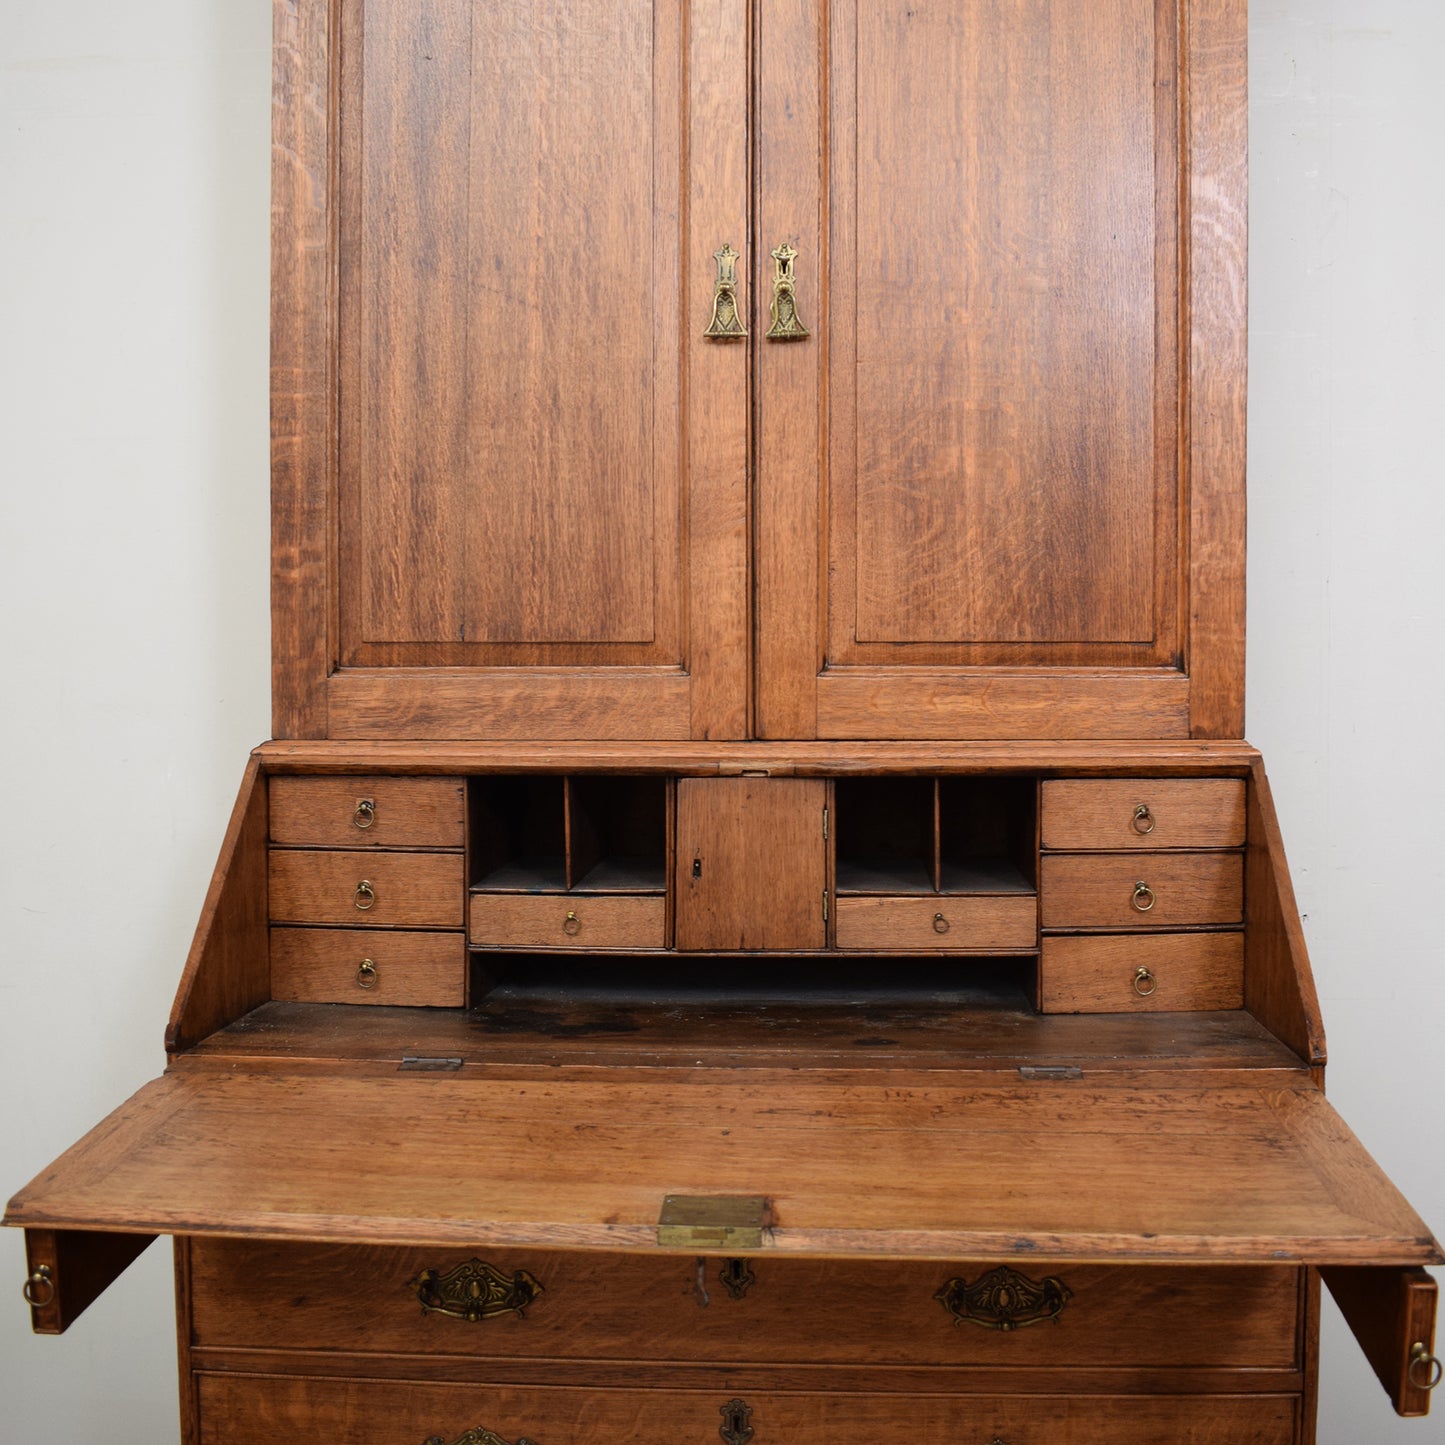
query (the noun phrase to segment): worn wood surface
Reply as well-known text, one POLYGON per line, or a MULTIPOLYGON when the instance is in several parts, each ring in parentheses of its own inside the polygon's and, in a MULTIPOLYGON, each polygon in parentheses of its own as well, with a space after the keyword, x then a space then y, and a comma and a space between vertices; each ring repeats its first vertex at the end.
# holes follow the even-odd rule
MULTIPOLYGON (((448 1442, 483 1427, 510 1441, 521 1438, 603 1445, 623 1438, 638 1445, 665 1445, 717 1437, 723 1408, 732 1397, 744 1396, 757 1437, 816 1445, 848 1438, 898 1440, 898 1398, 885 1393, 776 1392, 729 1373, 709 1389, 444 1386, 374 1381, 351 1382, 275 1377, 203 1376, 198 1384, 203 1431, 229 1445, 271 1445, 279 1439, 345 1440, 346 1445, 383 1445, 435 1435, 448 1442)), ((919 1394, 908 1400, 906 1438, 921 1445, 956 1445, 960 1439, 1046 1441, 1056 1445, 1117 1445, 1121 1435, 1138 1445, 1295 1445, 1296 1397, 1288 1395, 1062 1396, 919 1394)))
POLYGON ((1140 1013, 1185 1010, 1229 1010, 1243 1007, 1243 937, 1242 933, 1201 933, 1169 934, 1051 936, 1044 939, 1040 957, 1040 998, 1043 1011, 1066 1013, 1140 1013), (1139 969, 1147 969, 1152 977, 1141 982, 1137 978, 1139 969), (1140 987, 1154 991, 1141 994, 1140 987))
POLYGON ((1030 894, 1004 896, 981 893, 977 895, 929 895, 920 897, 846 896, 836 899, 835 939, 837 948, 876 951, 926 952, 936 950, 974 950, 986 952, 1008 952, 1038 947, 1037 898, 1030 894))
POLYGON ((271 998, 281 1001, 460 1008, 464 1001, 466 965, 465 941, 460 933, 422 932, 345 928, 310 928, 280 927, 271 929, 271 998), (363 960, 374 965, 363 986, 359 970, 363 960))
POLYGON ((269 780, 271 842, 282 845, 335 848, 393 847, 460 848, 465 844, 465 791, 461 779, 372 777, 331 778, 282 776, 269 780), (370 813, 358 810, 363 800, 371 804, 370 813))
POLYGON ((472 946, 505 949, 566 949, 570 950, 659 949, 666 947, 666 900, 661 894, 645 896, 578 894, 509 894, 474 891, 470 897, 468 935, 472 946))
POLYGON ((1246 924, 1245 1005, 1270 1030, 1313 1066, 1323 1069, 1327 1056, 1324 1028, 1295 895, 1284 852, 1281 833, 1262 761, 1255 761, 1248 785, 1249 844, 1246 854, 1246 924))
POLYGON ((475 1257, 469 1250, 327 1246, 199 1239, 191 1251, 196 1343, 205 1348, 264 1346, 455 1357, 552 1358, 708 1363, 929 1365, 979 1368, 1104 1367, 1298 1369, 1299 1268, 1071 1265, 1021 1271, 1035 1282, 1054 1274, 1071 1293, 1056 1326, 1006 1332, 958 1325, 935 1296, 954 1277, 974 1282, 991 1267, 975 1262, 813 1261, 752 1256, 753 1283, 736 1299, 719 1279, 726 1260, 689 1258, 491 1249, 480 1258, 505 1275, 525 1269, 543 1288, 524 1316, 508 1314, 474 1323, 422 1310, 409 1283, 426 1268, 444 1272, 475 1257))
POLYGON ((377 927, 462 928, 464 921, 465 894, 464 863, 461 854, 381 851, 367 853, 298 849, 271 849, 269 859, 270 917, 277 923, 316 923, 377 927), (370 903, 361 884, 370 887, 370 903))
POLYGON ((1311 1083, 1139 1087, 1127 1076, 908 1088, 888 1084, 683 1086, 624 1074, 583 1082, 420 1073, 294 1074, 224 1067, 177 1071, 151 1083, 11 1200, 6 1222, 27 1226, 366 1242, 652 1250, 664 1194, 765 1194, 771 1205, 766 1252, 899 1257, 1412 1265, 1441 1262, 1429 1232, 1311 1083))
POLYGON ((1245 789, 1242 779, 1156 779, 1142 778, 1123 780, 1050 780, 1041 785, 1041 846, 1061 850, 1085 849, 1234 848, 1245 843, 1245 789), (1146 832, 1135 824, 1139 807, 1148 808, 1149 817, 1140 821, 1146 832))
POLYGON ((1154 928, 1237 924, 1243 919, 1243 859, 1238 852, 1178 852, 1138 856, 1123 854, 1045 854, 1040 861, 1040 908, 1043 928, 1154 928), (1142 881, 1154 894, 1154 903, 1145 913, 1134 906, 1136 887, 1142 881))
POLYGON ((33 1280, 42 1270, 48 1272, 48 1281, 35 1284, 32 1289, 38 1302, 30 1305, 32 1328, 36 1334, 57 1335, 64 1333, 94 1300, 110 1286, 154 1239, 154 1233, 96 1233, 30 1228, 25 1233, 27 1279, 33 1280))
POLYGON ((172 1053, 182 1051, 270 997, 267 928, 267 789, 258 760, 253 758, 246 768, 177 991, 166 1030, 166 1049, 172 1053))
POLYGON ((680 780, 677 789, 677 831, 675 851, 675 937, 678 950, 748 949, 804 950, 824 948, 826 940, 823 894, 828 882, 823 821, 828 785, 818 780, 713 778, 680 780))
POLYGON ((1395 1408, 1401 1416, 1422 1416, 1429 1413, 1432 1392, 1427 1387, 1435 1369, 1433 1362, 1438 1291, 1436 1281, 1422 1268, 1404 1270, 1329 1268, 1320 1273, 1395 1408), (1412 1366, 1412 1352, 1423 1346, 1427 1359, 1412 1366))

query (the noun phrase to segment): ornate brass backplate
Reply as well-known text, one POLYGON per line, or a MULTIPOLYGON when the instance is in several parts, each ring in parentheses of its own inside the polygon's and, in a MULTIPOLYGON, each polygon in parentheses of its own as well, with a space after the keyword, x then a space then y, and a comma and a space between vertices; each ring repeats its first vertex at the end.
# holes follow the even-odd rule
POLYGON ((797 314, 794 268, 794 262, 800 253, 786 242, 770 253, 775 262, 774 293, 770 308, 771 324, 766 334, 768 340, 793 340, 807 338, 810 333, 797 314))
POLYGON ((523 1269, 507 1274, 476 1258, 444 1272, 434 1269, 423 1270, 408 1286, 416 1293, 424 1312, 440 1313, 472 1323, 508 1313, 522 1316, 544 1288, 536 1278, 523 1269))
POLYGON ((982 1275, 971 1284, 959 1276, 949 1280, 934 1296, 953 1317, 956 1325, 965 1321, 990 1329, 1009 1331, 1048 1320, 1056 1321, 1073 1292, 1058 1279, 1051 1276, 1037 1282, 1008 1267, 1000 1266, 982 1275))
POLYGON ((754 1429, 748 1424, 753 1409, 739 1398, 734 1398, 719 1408, 719 1412, 724 1421, 719 1428, 719 1435, 729 1445, 747 1445, 755 1433, 754 1429))
POLYGON ((747 331, 741 317, 737 293, 736 263, 740 255, 727 243, 713 255, 717 265, 717 276, 711 318, 703 336, 714 339, 730 339, 746 337, 747 331))
MULTIPOLYGON (((480 1427, 465 1432, 453 1445, 512 1445, 495 1432, 480 1427)), ((447 1445, 442 1436, 430 1436, 423 1445, 447 1445)), ((536 1445, 536 1443, 524 1437, 519 1437, 514 1445, 536 1445)))

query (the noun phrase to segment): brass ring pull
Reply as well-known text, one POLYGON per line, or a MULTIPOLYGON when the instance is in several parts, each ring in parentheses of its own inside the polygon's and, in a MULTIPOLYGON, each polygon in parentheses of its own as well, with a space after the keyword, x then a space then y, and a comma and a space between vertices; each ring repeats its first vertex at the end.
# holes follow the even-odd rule
POLYGON ((352 821, 354 826, 360 829, 368 829, 374 822, 376 813, 375 802, 370 798, 361 798, 356 803, 352 821))
POLYGON ((366 958, 359 964, 356 975, 356 981, 359 987, 369 990, 375 988, 379 980, 378 968, 372 959, 366 958))
POLYGON ((1135 832, 1141 835, 1147 835, 1153 832, 1156 826, 1156 822, 1147 803, 1141 803, 1135 807, 1132 819, 1132 826, 1135 832))
POLYGON ((354 897, 354 903, 356 908, 361 911, 367 911, 371 909, 376 901, 376 893, 370 881, 362 880, 356 886, 354 897))
POLYGON ((946 934, 950 928, 949 920, 941 913, 936 913, 932 921, 933 930, 938 934, 946 934))
POLYGON ((1147 913, 1155 907, 1156 897, 1154 892, 1142 879, 1135 883, 1132 898, 1132 905, 1135 910, 1142 913, 1147 913))
POLYGON ((582 924, 575 911, 568 910, 562 925, 564 933, 570 936, 575 936, 581 932, 582 924))
POLYGON ((55 1300, 56 1290, 51 1267, 47 1264, 38 1267, 25 1281, 22 1287, 22 1294, 27 1304, 36 1309, 48 1307, 55 1300))
POLYGON ((1411 1348, 1407 1377, 1410 1384, 1416 1388, 1427 1392, 1432 1391, 1439 1385, 1445 1372, 1445 1366, 1438 1357, 1431 1355, 1426 1345, 1422 1342, 1416 1342, 1411 1348), (1423 1376, 1419 1373, 1423 1366, 1423 1376))
POLYGON ((1134 976, 1133 986, 1137 994, 1143 997, 1150 997, 1157 991, 1158 983, 1156 976, 1146 967, 1139 967, 1134 976))

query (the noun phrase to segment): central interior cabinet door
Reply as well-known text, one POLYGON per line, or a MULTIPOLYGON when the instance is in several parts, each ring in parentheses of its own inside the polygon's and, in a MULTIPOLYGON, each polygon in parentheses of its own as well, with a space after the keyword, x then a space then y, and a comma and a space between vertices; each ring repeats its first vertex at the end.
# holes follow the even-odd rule
POLYGON ((329 735, 499 738, 743 736, 746 726, 746 351, 704 342, 716 249, 746 242, 747 36, 742 0, 708 0, 689 6, 639 0, 345 0, 340 38, 339 422, 334 672, 328 680, 329 735))
MULTIPOLYGON (((1220 728, 1238 728, 1227 703, 1191 695, 1189 608, 1199 607, 1199 643, 1209 643, 1212 598, 1192 593, 1188 478, 1182 465, 1188 401, 1182 226, 1190 203, 1202 214, 1213 188, 1187 200, 1183 79, 1198 81, 1202 151, 1217 139, 1241 7, 1228 0, 1102 0, 1084 5, 1035 0, 830 0, 821 28, 803 5, 771 0, 762 6, 756 288, 770 286, 770 246, 794 245, 798 309, 813 336, 758 347, 758 729, 763 736, 968 738, 1178 736, 1220 728), (1182 52, 1186 8, 1197 23, 1194 56, 1182 52)), ((1218 514, 1198 518, 1192 545, 1212 565, 1218 514)), ((1242 212, 1211 217, 1214 234, 1242 239, 1242 212)), ((1204 241, 1193 260, 1202 277, 1219 259, 1204 241)), ((1218 470, 1201 481, 1198 502, 1225 478, 1218 470)))

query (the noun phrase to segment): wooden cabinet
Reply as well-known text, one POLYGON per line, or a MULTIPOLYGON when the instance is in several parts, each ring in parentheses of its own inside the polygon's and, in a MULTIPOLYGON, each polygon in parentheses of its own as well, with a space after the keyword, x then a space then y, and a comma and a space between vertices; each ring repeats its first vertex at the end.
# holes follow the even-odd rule
POLYGON ((170 1067, 11 1201, 5 1219, 27 1230, 35 1328, 60 1333, 155 1233, 177 1236, 186 1445, 293 1439, 473 1442, 942 1440, 1310 1445, 1322 1273, 1402 1414, 1428 1408, 1439 1245, 1323 1097, 1323 1033, 1264 769, 1242 731, 1244 17, 1242 0, 755 1, 276 0, 274 399, 275 739, 252 757, 167 1032, 170 1067))

